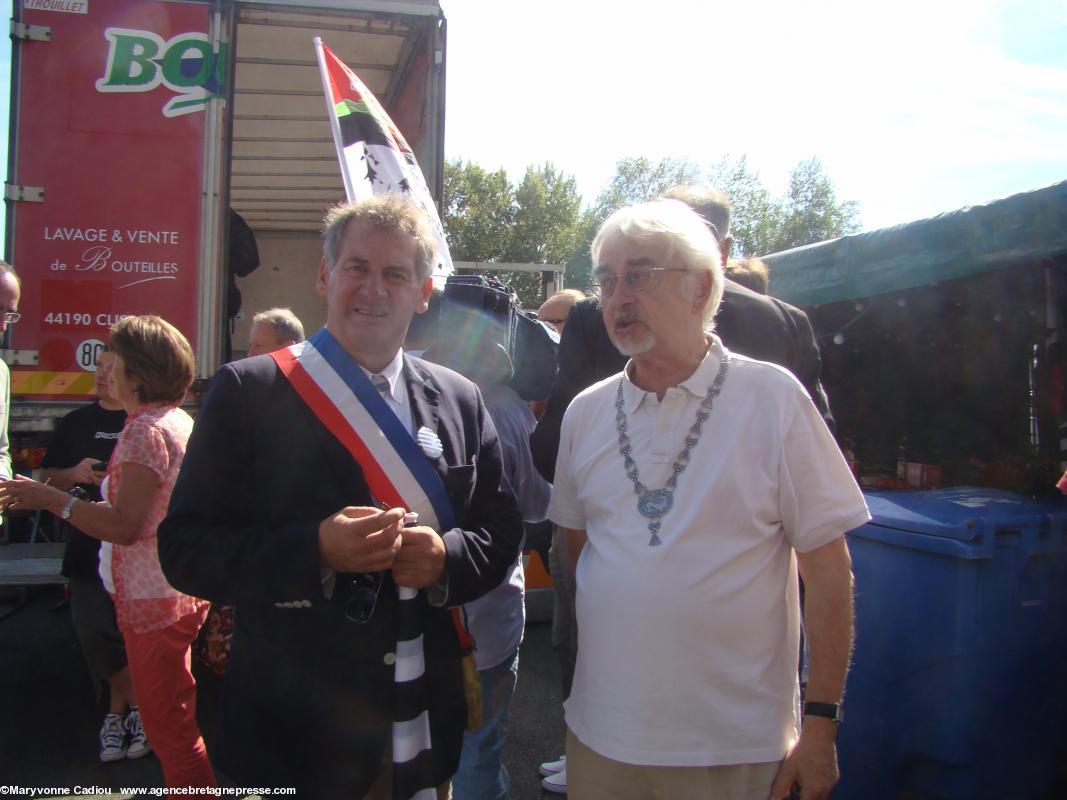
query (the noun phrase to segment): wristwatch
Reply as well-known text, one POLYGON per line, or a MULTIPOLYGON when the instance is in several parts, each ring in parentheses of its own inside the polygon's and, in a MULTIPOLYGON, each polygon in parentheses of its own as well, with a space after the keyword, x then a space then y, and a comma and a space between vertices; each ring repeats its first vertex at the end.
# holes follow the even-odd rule
POLYGON ((815 716, 827 718, 839 725, 843 720, 843 708, 842 704, 825 703, 815 702, 805 702, 803 709, 804 716, 815 716))
POLYGON ((68 520, 71 515, 74 506, 78 499, 77 497, 72 495, 66 503, 60 514, 60 518, 63 520, 68 520))

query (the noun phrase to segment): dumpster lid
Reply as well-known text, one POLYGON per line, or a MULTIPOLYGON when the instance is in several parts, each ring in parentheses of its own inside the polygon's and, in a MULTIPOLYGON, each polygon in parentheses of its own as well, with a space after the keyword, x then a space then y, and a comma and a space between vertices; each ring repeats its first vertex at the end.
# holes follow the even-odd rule
POLYGON ((874 526, 967 541, 975 540, 987 531, 1015 527, 1044 527, 1047 523, 1060 530, 1067 526, 1067 502, 1060 498, 1038 500, 1008 491, 979 487, 955 487, 948 489, 929 491, 872 491, 865 493, 874 526))

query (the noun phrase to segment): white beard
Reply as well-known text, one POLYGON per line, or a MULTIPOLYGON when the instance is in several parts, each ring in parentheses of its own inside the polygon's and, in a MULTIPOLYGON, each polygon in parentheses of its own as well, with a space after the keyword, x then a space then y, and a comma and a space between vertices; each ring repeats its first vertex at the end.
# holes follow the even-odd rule
POLYGON ((619 341, 609 334, 609 336, 618 351, 622 354, 628 357, 632 357, 646 353, 652 349, 656 343, 654 334, 646 330, 642 335, 634 337, 629 337, 625 343, 619 341))

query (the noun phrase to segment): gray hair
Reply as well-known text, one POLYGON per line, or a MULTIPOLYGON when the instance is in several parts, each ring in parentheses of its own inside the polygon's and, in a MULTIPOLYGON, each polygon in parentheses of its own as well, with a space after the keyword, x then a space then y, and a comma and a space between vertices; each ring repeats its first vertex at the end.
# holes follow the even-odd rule
POLYGON ((416 272, 420 282, 430 277, 436 262, 436 242, 427 213, 413 202, 398 194, 383 194, 352 203, 342 203, 330 208, 324 220, 323 235, 323 255, 330 269, 334 269, 341 241, 350 221, 362 221, 382 230, 402 232, 415 238, 417 245, 416 272))
POLYGON ((21 280, 17 272, 14 267, 3 260, 0 260, 0 276, 7 274, 12 276, 21 291, 21 280))
POLYGON ((252 319, 252 324, 265 323, 272 325, 281 340, 291 340, 298 343, 304 341, 304 330, 301 320, 288 308, 275 307, 256 313, 252 319))
POLYGON ((730 225, 732 210, 732 206, 728 197, 722 192, 710 187, 687 185, 680 185, 671 188, 663 194, 663 198, 679 200, 689 207, 704 219, 707 224, 714 226, 714 233, 717 239, 721 240, 730 235, 730 225))
POLYGON ((678 255, 690 271, 707 271, 711 277, 711 289, 702 317, 705 327, 710 331, 724 292, 724 281, 719 242, 704 220, 682 201, 671 199, 661 199, 622 208, 611 215, 601 226, 591 246, 591 253, 594 267, 599 260, 600 252, 606 240, 614 236, 620 236, 641 243, 661 242, 667 245, 667 260, 678 255))

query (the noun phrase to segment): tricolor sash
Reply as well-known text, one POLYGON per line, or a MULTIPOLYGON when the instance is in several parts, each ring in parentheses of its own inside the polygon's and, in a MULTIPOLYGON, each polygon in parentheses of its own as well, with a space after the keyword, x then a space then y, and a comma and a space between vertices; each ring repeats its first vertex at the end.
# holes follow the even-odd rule
POLYGON ((392 507, 402 507, 419 514, 419 523, 443 532, 454 527, 454 515, 442 480, 417 443, 362 370, 324 327, 308 340, 271 354, 280 369, 315 415, 349 452, 363 470, 366 482, 375 499, 392 507))
MULTIPOLYGON (((306 341, 270 354, 280 370, 313 413, 361 466, 368 488, 376 501, 419 513, 419 523, 443 532, 454 527, 454 515, 442 480, 407 429, 354 360, 344 350, 338 341, 324 328, 306 341)), ((425 682, 422 625, 417 602, 418 590, 398 586, 396 659, 394 679, 396 712, 392 732, 393 772, 393 795, 396 800, 436 800, 432 763, 432 750, 425 682)))

